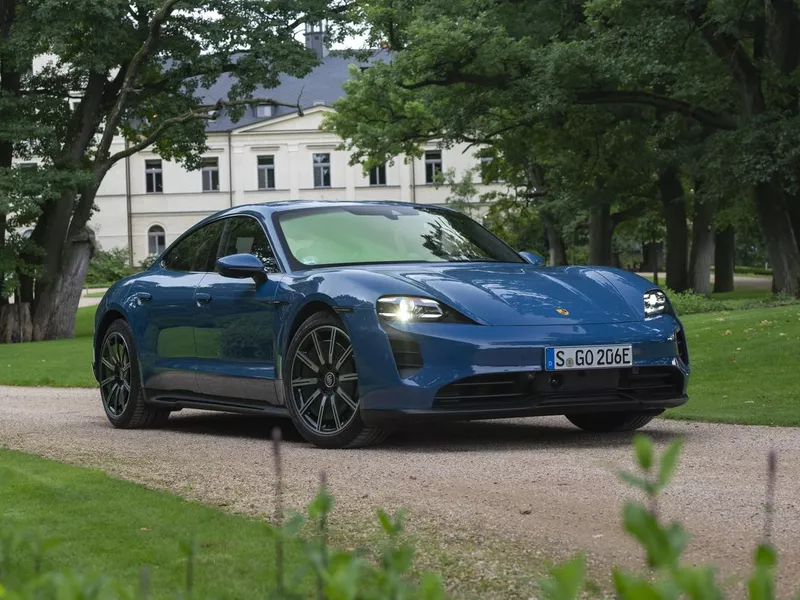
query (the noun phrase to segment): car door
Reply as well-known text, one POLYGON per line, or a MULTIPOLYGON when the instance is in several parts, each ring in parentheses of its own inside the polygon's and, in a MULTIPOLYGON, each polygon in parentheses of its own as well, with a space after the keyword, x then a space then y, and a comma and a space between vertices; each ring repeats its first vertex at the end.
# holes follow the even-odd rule
POLYGON ((250 253, 261 259, 268 273, 267 280, 259 283, 252 279, 237 279, 223 276, 216 272, 207 274, 202 280, 195 293, 205 304, 197 314, 195 331, 198 359, 198 384, 204 394, 222 398, 233 399, 238 403, 277 403, 274 383, 275 377, 275 338, 277 311, 275 301, 280 275, 274 253, 262 226, 255 216, 239 215, 226 218, 218 258, 235 254, 250 253))
POLYGON ((223 222, 217 221, 205 225, 187 234, 169 249, 162 260, 160 269, 139 280, 133 291, 138 311, 144 312, 143 318, 137 318, 136 322, 143 323, 144 330, 136 338, 142 341, 139 351, 143 382, 151 397, 197 393, 198 388, 196 379, 197 359, 195 336, 195 314, 200 309, 195 300, 196 288, 214 265, 224 226, 223 222))

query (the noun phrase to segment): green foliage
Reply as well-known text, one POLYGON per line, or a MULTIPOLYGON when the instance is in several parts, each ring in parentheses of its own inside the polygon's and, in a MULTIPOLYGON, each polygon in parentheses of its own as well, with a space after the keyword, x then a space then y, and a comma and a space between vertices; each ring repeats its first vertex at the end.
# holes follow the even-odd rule
POLYGON ((141 261, 140 266, 141 270, 147 270, 158 260, 159 256, 157 255, 151 255, 141 261))
POLYGON ((128 266, 129 257, 128 252, 125 248, 116 248, 109 251, 98 251, 90 261, 85 283, 87 287, 103 285, 115 282, 136 272, 136 270, 128 266))
MULTIPOLYGON (((299 547, 303 553, 290 564, 276 565, 276 569, 286 570, 280 579, 283 583, 271 589, 266 596, 278 600, 297 600, 309 598, 309 580, 316 580, 317 598, 328 600, 445 600, 444 588, 438 574, 424 573, 417 582, 411 577, 414 555, 413 547, 403 541, 404 511, 392 516, 382 511, 378 511, 378 520, 386 536, 386 542, 374 553, 362 548, 352 551, 343 551, 330 547, 327 540, 327 520, 333 508, 333 499, 323 484, 303 515, 295 514, 281 524, 269 528, 269 534, 275 544, 284 547, 299 547), (309 536, 307 531, 317 531, 309 536)), ((58 546, 57 540, 42 537, 30 532, 21 532, 11 519, 0 514, 0 598, 11 600, 80 600, 109 599, 127 600, 148 595, 148 573, 144 570, 138 590, 126 582, 121 582, 105 576, 84 577, 59 568, 48 559, 49 552, 58 546)), ((191 598, 196 589, 196 568, 203 559, 203 552, 196 537, 179 542, 178 552, 183 558, 184 571, 182 589, 174 595, 176 599, 191 598)), ((84 491, 80 502, 87 501, 84 491)), ((261 557, 268 558, 268 550, 261 557)), ((219 518, 232 518, 220 514, 219 518)))
POLYGON ((745 310, 793 305, 798 303, 798 299, 791 296, 781 295, 740 299, 721 299, 693 293, 691 291, 680 293, 664 288, 673 307, 678 315, 684 315, 735 310, 745 310))
MULTIPOLYGON (((723 588, 717 583, 715 568, 708 565, 691 566, 683 564, 681 558, 690 536, 678 522, 663 523, 658 516, 658 498, 671 480, 676 468, 681 446, 681 440, 672 441, 660 457, 656 456, 652 438, 639 434, 634 439, 635 458, 638 469, 637 473, 621 472, 623 480, 644 494, 645 502, 626 501, 622 512, 624 529, 640 544, 646 554, 649 572, 643 574, 621 569, 613 569, 613 584, 616 597, 622 600, 668 600, 680 598, 691 598, 695 600, 716 600, 724 598, 723 588)), ((546 598, 553 600, 572 600, 580 597, 585 585, 585 566, 582 559, 576 558, 552 570, 551 578, 542 582, 541 586, 546 598)), ((749 597, 753 599, 770 600, 775 599, 775 567, 777 560, 774 548, 766 542, 759 545, 755 553, 753 573, 748 582, 749 597)), ((773 498, 767 497, 768 506, 773 498)))

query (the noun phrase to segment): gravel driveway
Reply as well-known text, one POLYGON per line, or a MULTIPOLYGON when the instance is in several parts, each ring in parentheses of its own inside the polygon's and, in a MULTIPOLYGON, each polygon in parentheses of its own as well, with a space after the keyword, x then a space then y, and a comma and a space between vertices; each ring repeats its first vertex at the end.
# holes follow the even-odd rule
MULTIPOLYGON (((534 573, 542 558, 557 560, 579 550, 587 553, 595 579, 603 584, 610 565, 642 566, 640 550, 620 531, 619 514, 623 501, 634 494, 616 480, 615 471, 631 467, 630 435, 592 436, 578 431, 561 418, 508 420, 436 426, 396 435, 379 448, 347 451, 324 451, 307 446, 286 421, 187 411, 173 415, 166 429, 155 431, 116 431, 106 422, 96 390, 0 388, 0 445, 74 463, 99 467, 115 475, 249 514, 271 514, 273 471, 269 430, 277 423, 284 425, 287 505, 300 509, 313 495, 321 469, 326 471, 337 502, 334 523, 338 542, 349 546, 371 538, 374 509, 409 507, 409 524, 418 536, 424 567, 442 567, 460 593, 474 592, 484 597, 529 597, 534 573)), ((694 537, 686 559, 717 563, 734 590, 740 590, 763 526, 767 449, 778 450, 778 477, 774 538, 780 552, 780 596, 800 588, 800 429, 699 424, 658 420, 645 428, 661 447, 676 436, 685 437, 685 449, 676 477, 660 505, 663 516, 682 520, 694 537)))

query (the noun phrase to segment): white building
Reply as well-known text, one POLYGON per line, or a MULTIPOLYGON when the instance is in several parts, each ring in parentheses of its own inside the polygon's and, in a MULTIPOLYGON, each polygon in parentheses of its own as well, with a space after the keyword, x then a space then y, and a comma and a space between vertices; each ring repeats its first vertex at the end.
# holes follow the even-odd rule
MULTIPOLYGON (((134 265, 161 251, 188 228, 210 214, 236 205, 296 199, 337 200, 396 200, 426 204, 444 204, 449 194, 448 188, 433 186, 436 171, 455 169, 457 177, 480 164, 474 149, 466 150, 466 146, 442 150, 431 142, 422 159, 406 162, 402 157, 365 175, 361 166, 349 166, 349 153, 334 149, 342 141, 337 136, 319 130, 324 113, 334 110, 329 106, 343 94, 342 85, 349 76, 348 67, 356 60, 324 55, 322 63, 304 79, 284 77, 279 88, 259 91, 255 96, 287 103, 299 102, 305 109, 302 117, 295 110, 266 103, 250 108, 238 123, 232 123, 224 113, 207 125, 208 141, 202 171, 187 171, 179 165, 162 159, 152 151, 144 151, 116 164, 105 177, 96 200, 97 209, 90 223, 102 249, 129 248, 134 265)), ((210 104, 225 96, 230 79, 224 77, 205 95, 210 104)), ((318 50, 320 46, 314 32, 307 36, 307 45, 318 50)), ((500 186, 479 186, 481 193, 500 186)), ((124 147, 119 139, 111 153, 124 147)))

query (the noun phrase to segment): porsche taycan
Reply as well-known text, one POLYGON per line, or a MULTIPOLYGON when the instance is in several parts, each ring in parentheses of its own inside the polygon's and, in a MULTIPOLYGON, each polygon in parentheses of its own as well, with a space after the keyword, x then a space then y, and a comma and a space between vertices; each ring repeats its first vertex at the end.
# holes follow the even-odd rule
POLYGON ((641 427, 666 409, 686 403, 689 359, 683 327, 664 292, 642 277, 620 269, 582 266, 546 267, 539 255, 516 251, 469 217, 446 208, 394 202, 328 202, 294 201, 236 207, 204 219, 178 238, 148 269, 114 284, 103 297, 96 316, 93 367, 108 420, 117 428, 155 427, 164 424, 172 411, 191 408, 288 417, 307 441, 328 448, 358 447, 378 443, 393 429, 413 428, 423 421, 565 415, 576 427, 593 432, 629 431, 641 427))

